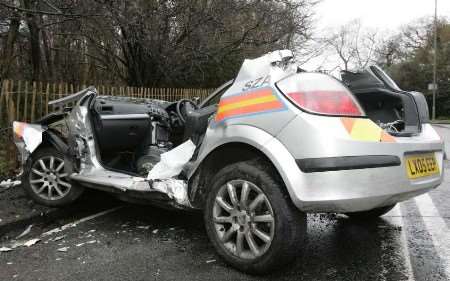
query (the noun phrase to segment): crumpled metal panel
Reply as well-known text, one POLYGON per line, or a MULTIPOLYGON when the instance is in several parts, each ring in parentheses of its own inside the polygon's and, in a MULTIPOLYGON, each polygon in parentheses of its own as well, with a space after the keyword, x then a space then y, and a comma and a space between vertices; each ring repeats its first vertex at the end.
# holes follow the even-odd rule
POLYGON ((125 174, 104 169, 97 156, 97 150, 93 131, 89 117, 87 106, 81 105, 75 106, 67 119, 67 122, 71 136, 74 137, 76 145, 75 151, 80 160, 80 168, 79 173, 70 175, 73 179, 101 185, 113 187, 124 191, 128 190, 147 191, 152 191, 147 181, 142 177, 136 177, 125 174))
MULTIPOLYGON (((180 146, 176 147, 172 153, 168 152, 169 159, 172 164, 176 164, 170 175, 163 178, 157 176, 158 172, 150 181, 143 177, 132 176, 127 174, 104 169, 97 156, 97 148, 90 121, 87 106, 81 105, 75 106, 67 119, 70 134, 74 139, 76 144, 75 151, 80 160, 80 171, 71 175, 72 179, 93 184, 113 187, 125 192, 130 190, 135 191, 147 192, 155 191, 165 193, 177 203, 186 207, 191 207, 187 193, 187 182, 173 178, 178 175, 181 171, 182 166, 189 161, 192 156, 195 146, 190 141, 180 146), (160 179, 154 181, 152 179, 160 179)), ((164 164, 160 162, 160 166, 164 164)))

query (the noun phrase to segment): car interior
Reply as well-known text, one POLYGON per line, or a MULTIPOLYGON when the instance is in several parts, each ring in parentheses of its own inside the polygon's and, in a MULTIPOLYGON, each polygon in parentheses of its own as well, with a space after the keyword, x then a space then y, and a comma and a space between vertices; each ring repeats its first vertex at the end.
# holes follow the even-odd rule
POLYGON ((220 97, 231 85, 233 81, 229 81, 215 91, 200 104, 188 99, 183 99, 176 102, 169 102, 157 100, 110 96, 98 96, 92 101, 90 106, 91 120, 102 164, 107 168, 142 176, 146 175, 160 159, 161 154, 190 139, 197 146, 201 143, 211 117, 215 114, 220 97))

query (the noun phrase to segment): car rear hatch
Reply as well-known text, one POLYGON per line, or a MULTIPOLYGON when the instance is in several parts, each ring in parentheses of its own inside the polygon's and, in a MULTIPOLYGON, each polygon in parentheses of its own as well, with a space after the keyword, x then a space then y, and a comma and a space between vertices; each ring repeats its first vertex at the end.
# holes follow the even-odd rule
POLYGON ((443 142, 429 123, 427 103, 421 93, 403 91, 379 68, 374 66, 361 73, 342 73, 344 84, 330 76, 318 73, 298 73, 283 79, 275 85, 298 111, 298 117, 288 124, 277 137, 300 163, 306 164, 301 171, 310 172, 369 168, 394 166, 402 166, 405 178, 412 180, 419 178, 438 178, 442 173, 443 142), (307 165, 315 162, 316 168, 325 165, 325 169, 319 170, 307 165), (352 165, 353 161, 359 162, 363 165, 352 165))
POLYGON ((421 133, 421 124, 425 123, 429 123, 429 116, 427 103, 423 94, 416 92, 409 92, 401 90, 397 85, 382 69, 377 66, 369 66, 365 71, 356 73, 344 71, 341 74, 343 81, 352 92, 362 107, 369 118, 392 135, 397 136, 412 136, 421 133))

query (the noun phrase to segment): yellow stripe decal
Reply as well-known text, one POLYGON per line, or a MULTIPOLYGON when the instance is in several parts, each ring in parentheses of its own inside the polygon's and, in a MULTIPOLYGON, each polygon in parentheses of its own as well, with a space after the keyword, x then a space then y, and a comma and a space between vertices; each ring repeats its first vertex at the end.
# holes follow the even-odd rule
POLYGON ((380 141, 380 136, 382 129, 370 120, 366 119, 357 119, 354 124, 350 135, 351 135, 352 139, 356 140, 365 141, 380 141))
POLYGON ((271 96, 267 96, 256 98, 254 98, 242 101, 236 103, 232 103, 227 105, 220 106, 218 112, 218 113, 222 113, 226 111, 231 110, 242 107, 256 104, 261 103, 275 101, 278 99, 273 95, 269 95, 271 96))
POLYGON ((393 137, 387 133, 370 119, 349 118, 343 117, 341 120, 343 125, 353 140, 361 141, 382 142, 396 142, 394 137, 393 137))

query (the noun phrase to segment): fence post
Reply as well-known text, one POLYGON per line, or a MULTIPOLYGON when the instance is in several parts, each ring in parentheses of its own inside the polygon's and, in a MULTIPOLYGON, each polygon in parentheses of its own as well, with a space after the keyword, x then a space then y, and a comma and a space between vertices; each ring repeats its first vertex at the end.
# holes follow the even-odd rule
POLYGON ((48 105, 49 101, 49 99, 50 85, 48 82, 46 86, 46 91, 45 96, 46 94, 45 103, 45 110, 47 116, 49 111, 48 105))
POLYGON ((40 103, 39 104, 39 118, 43 116, 44 114, 43 101, 44 103, 43 92, 43 82, 39 82, 39 89, 38 87, 39 99, 40 103))
POLYGON ((0 94, 0 126, 3 125, 3 105, 2 107, 3 101, 3 97, 6 91, 6 86, 9 82, 9 80, 4 79, 1 85, 0 94))
POLYGON ((21 88, 22 81, 20 80, 18 81, 17 92, 16 109, 16 120, 20 120, 20 98, 21 92, 22 86, 21 88))
MULTIPOLYGON (((10 79, 10 83, 7 84, 5 99, 6 103, 7 122, 6 126, 11 126, 15 116, 13 97, 14 89, 14 81, 10 79)), ((15 160, 16 158, 14 144, 10 141, 12 140, 8 138, 6 144, 6 158, 5 160, 7 169, 10 170, 15 166, 15 160)))
POLYGON ((31 113, 31 121, 33 121, 35 120, 36 102, 36 97, 37 85, 36 81, 33 81, 33 89, 32 96, 31 113))
POLYGON ((63 87, 63 84, 64 83, 60 82, 58 88, 58 95, 57 99, 63 98, 62 97, 63 87))
POLYGON ((13 86, 10 85, 13 85, 13 80, 10 80, 7 86, 5 93, 5 106, 6 122, 7 126, 9 126, 10 116, 10 110, 9 105, 10 107, 9 100, 10 93, 12 90, 13 86))
POLYGON ((15 111, 14 94, 14 81, 12 80, 10 84, 10 88, 7 98, 8 96, 8 124, 11 125, 14 120, 16 115, 15 111))
MULTIPOLYGON (((57 99, 58 86, 57 83, 54 82, 52 86, 52 91, 50 96, 50 100, 54 100, 57 99)), ((55 110, 55 106, 53 105, 51 109, 53 111, 55 110)))
POLYGON ((64 91, 63 95, 64 97, 68 95, 69 94, 68 90, 69 92, 68 87, 68 83, 66 83, 68 82, 64 83, 64 91))
POLYGON ((28 114, 28 81, 25 81, 24 96, 24 114, 23 118, 24 122, 27 122, 28 114))

